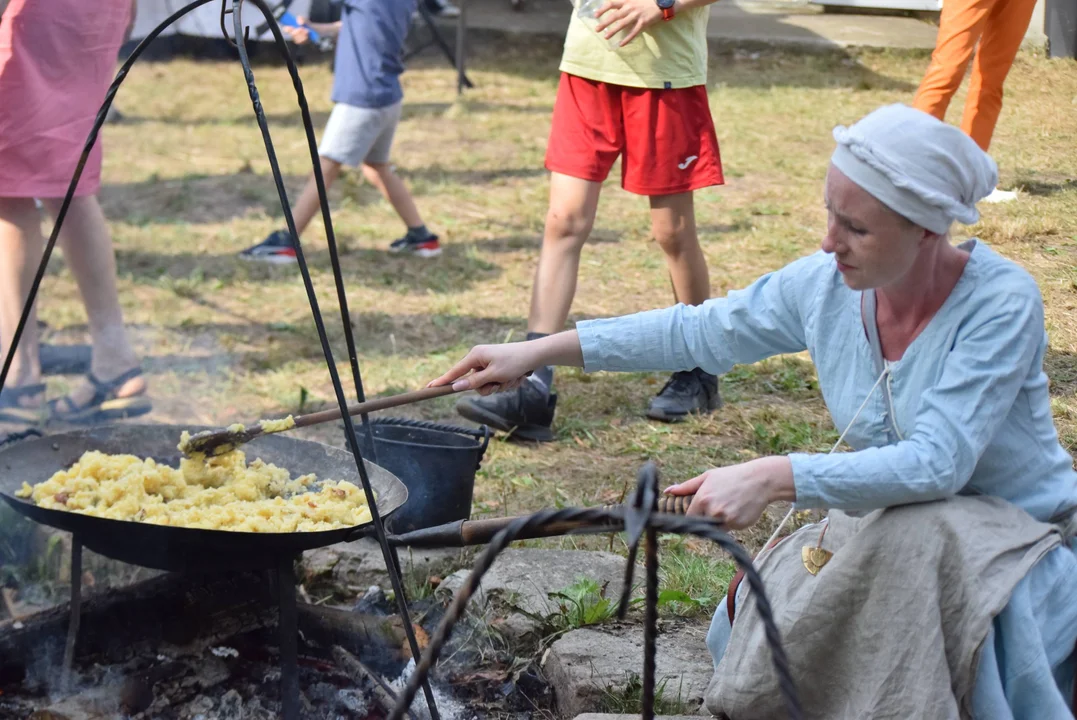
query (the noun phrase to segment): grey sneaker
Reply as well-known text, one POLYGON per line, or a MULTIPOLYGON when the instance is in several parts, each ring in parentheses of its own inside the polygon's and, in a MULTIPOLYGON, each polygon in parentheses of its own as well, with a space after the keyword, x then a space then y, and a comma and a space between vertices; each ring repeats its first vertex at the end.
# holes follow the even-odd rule
POLYGON ((503 432, 511 433, 512 437, 540 442, 548 442, 553 440, 552 424, 558 396, 554 393, 547 394, 531 381, 526 381, 516 390, 487 396, 469 397, 460 401, 456 407, 458 413, 469 420, 492 427, 503 432))
POLYGON ((691 413, 706 414, 722 406, 722 402, 719 392, 717 376, 698 369, 674 373, 659 393, 652 401, 646 414, 648 418, 668 422, 679 422, 691 413))

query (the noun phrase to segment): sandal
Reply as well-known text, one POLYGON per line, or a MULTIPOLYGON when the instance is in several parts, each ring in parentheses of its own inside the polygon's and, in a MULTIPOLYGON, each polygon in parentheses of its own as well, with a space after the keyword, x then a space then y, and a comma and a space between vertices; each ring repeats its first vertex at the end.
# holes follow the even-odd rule
POLYGON ((86 424, 102 422, 140 416, 149 413, 152 409, 152 403, 145 391, 136 395, 125 397, 118 397, 116 392, 128 381, 142 375, 142 369, 136 367, 107 382, 100 381, 90 372, 85 377, 94 388, 94 395, 85 403, 79 406, 69 395, 49 403, 51 418, 62 422, 86 424), (61 409, 60 403, 64 403, 65 408, 61 409))
POLYGON ((45 393, 47 386, 43 383, 37 383, 18 387, 7 387, 0 391, 0 422, 15 423, 32 426, 42 424, 46 418, 44 402, 34 407, 22 404, 21 399, 45 393))

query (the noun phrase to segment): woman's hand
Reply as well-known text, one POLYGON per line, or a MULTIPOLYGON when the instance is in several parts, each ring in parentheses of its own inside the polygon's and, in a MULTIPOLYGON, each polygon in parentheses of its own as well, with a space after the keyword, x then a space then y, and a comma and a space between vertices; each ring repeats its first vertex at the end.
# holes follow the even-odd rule
POLYGON ((514 389, 536 368, 546 365, 583 367, 583 357, 578 334, 572 330, 530 341, 499 345, 487 345, 474 347, 465 357, 444 375, 429 383, 428 388, 451 384, 456 391, 476 390, 483 395, 514 389))
POLYGON ((696 494, 686 515, 712 517, 731 529, 742 529, 757 523, 767 506, 773 502, 782 500, 795 501, 795 493, 791 464, 786 457, 767 457, 746 463, 710 470, 688 481, 668 488, 665 492, 676 495, 696 494))
POLYGON ((531 342, 488 345, 476 346, 459 362, 444 375, 429 383, 428 387, 432 387, 451 384, 456 391, 475 390, 484 395, 515 389, 542 361, 531 342))
POLYGON ((654 0, 608 0, 595 14, 598 21, 595 30, 607 39, 612 38, 618 31, 625 30, 626 36, 619 45, 623 47, 633 40, 646 28, 663 19, 662 12, 654 0))

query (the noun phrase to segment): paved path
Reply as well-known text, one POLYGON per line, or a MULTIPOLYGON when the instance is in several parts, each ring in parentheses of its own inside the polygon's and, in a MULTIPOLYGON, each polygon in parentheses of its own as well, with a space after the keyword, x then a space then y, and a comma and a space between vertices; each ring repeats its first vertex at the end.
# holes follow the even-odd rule
MULTIPOLYGON (((712 6, 708 35, 713 43, 742 46, 766 46, 808 49, 857 47, 911 49, 933 49, 937 27, 928 21, 899 15, 824 13, 821 7, 803 2, 784 2, 769 0, 720 0, 712 6)), ((468 29, 563 36, 569 19, 570 7, 568 0, 530 0, 524 12, 513 11, 508 0, 456 0, 467 3, 468 29)), ((454 25, 455 21, 445 20, 446 25, 454 25)))

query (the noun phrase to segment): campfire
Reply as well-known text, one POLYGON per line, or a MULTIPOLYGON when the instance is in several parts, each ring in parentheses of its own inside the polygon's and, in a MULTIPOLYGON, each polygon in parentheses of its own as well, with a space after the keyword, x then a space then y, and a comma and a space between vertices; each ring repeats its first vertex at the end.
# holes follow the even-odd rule
MULTIPOLYGON (((91 447, 110 453, 133 446, 165 461, 174 461, 177 426, 127 426, 23 440, 0 450, 0 486, 5 501, 19 512, 42 523, 70 531, 70 603, 24 617, 8 587, 8 618, 0 622, 0 717, 80 718, 105 717, 185 718, 207 717, 364 718, 386 715, 407 678, 408 667, 445 611, 439 601, 427 597, 402 614, 377 591, 357 601, 353 594, 349 604, 335 607, 311 603, 294 570, 301 552, 371 533, 372 527, 288 534, 209 531, 113 520, 42 508, 14 496, 11 490, 23 481, 40 482, 91 447), (93 576, 83 571, 83 546, 114 559, 167 572, 118 590, 88 594, 83 586, 93 576)), ((462 677, 474 708, 487 701, 480 690, 497 680, 498 708, 514 703, 497 664, 513 665, 516 658, 492 659, 490 655, 462 647, 455 664, 447 662, 431 691, 443 715, 455 706, 453 686, 462 677)), ((292 470, 311 470, 344 479, 355 474, 352 454, 289 437, 265 437, 251 443, 259 455, 292 470)), ((369 479, 378 495, 378 511, 388 516, 407 496, 397 478, 368 462, 369 479)), ((413 712, 424 713, 427 703, 420 697, 413 712)))
MULTIPOLYGON (((225 575, 163 574, 125 587, 93 593, 82 605, 77 654, 69 674, 63 668, 69 606, 63 605, 17 618, 0 618, 0 717, 69 720, 97 718, 260 720, 281 717, 283 709, 277 580, 270 573, 248 572, 225 575)), ((348 609, 301 602, 296 605, 298 717, 343 719, 386 718, 415 666, 402 625, 381 588, 374 587, 348 609)), ((433 690, 439 716, 463 720, 508 712, 531 712, 549 708, 549 693, 533 667, 522 667, 512 653, 493 654, 465 628, 434 679, 433 690)), ((431 597, 413 603, 415 635, 424 648, 429 634, 444 614, 443 601, 431 597)), ((409 715, 417 720, 431 716, 421 695, 409 715)))
MULTIPOLYGON (((24 482, 36 483, 67 467, 89 447, 109 454, 134 446, 163 462, 175 462, 177 427, 122 425, 19 441, 0 450, 0 498, 24 516, 70 532, 70 603, 24 617, 16 608, 0 626, 0 716, 65 719, 112 717, 153 718, 368 718, 427 717, 480 717, 491 714, 548 712, 552 698, 532 660, 487 640, 493 634, 486 619, 479 616, 470 630, 465 609, 481 575, 512 540, 577 532, 630 532, 629 568, 633 568, 636 548, 646 533, 647 597, 645 652, 653 659, 657 586, 656 530, 702 534, 728 546, 733 544, 710 523, 684 519, 676 502, 659 501, 657 471, 645 465, 629 505, 604 508, 547 510, 528 517, 460 521, 377 539, 394 592, 392 604, 377 590, 356 601, 353 588, 336 607, 310 601, 295 570, 300 553, 371 534, 371 524, 337 530, 285 533, 258 533, 206 530, 109 519, 38 506, 12 492, 24 482), (434 595, 408 605, 402 585, 397 547, 446 547, 489 543, 473 574, 448 605, 434 595), (83 546, 104 556, 166 572, 125 588, 83 596, 83 546)), ((251 450, 293 472, 313 469, 326 476, 350 478, 355 459, 350 453, 308 441, 279 436, 253 439, 251 450)), ((407 497, 401 481, 373 463, 366 463, 366 481, 377 490, 376 511, 389 516, 407 497)), ((649 672, 651 695, 644 693, 644 707, 653 707, 653 661, 649 672)), ((759 589, 757 575, 747 580, 759 589)))

